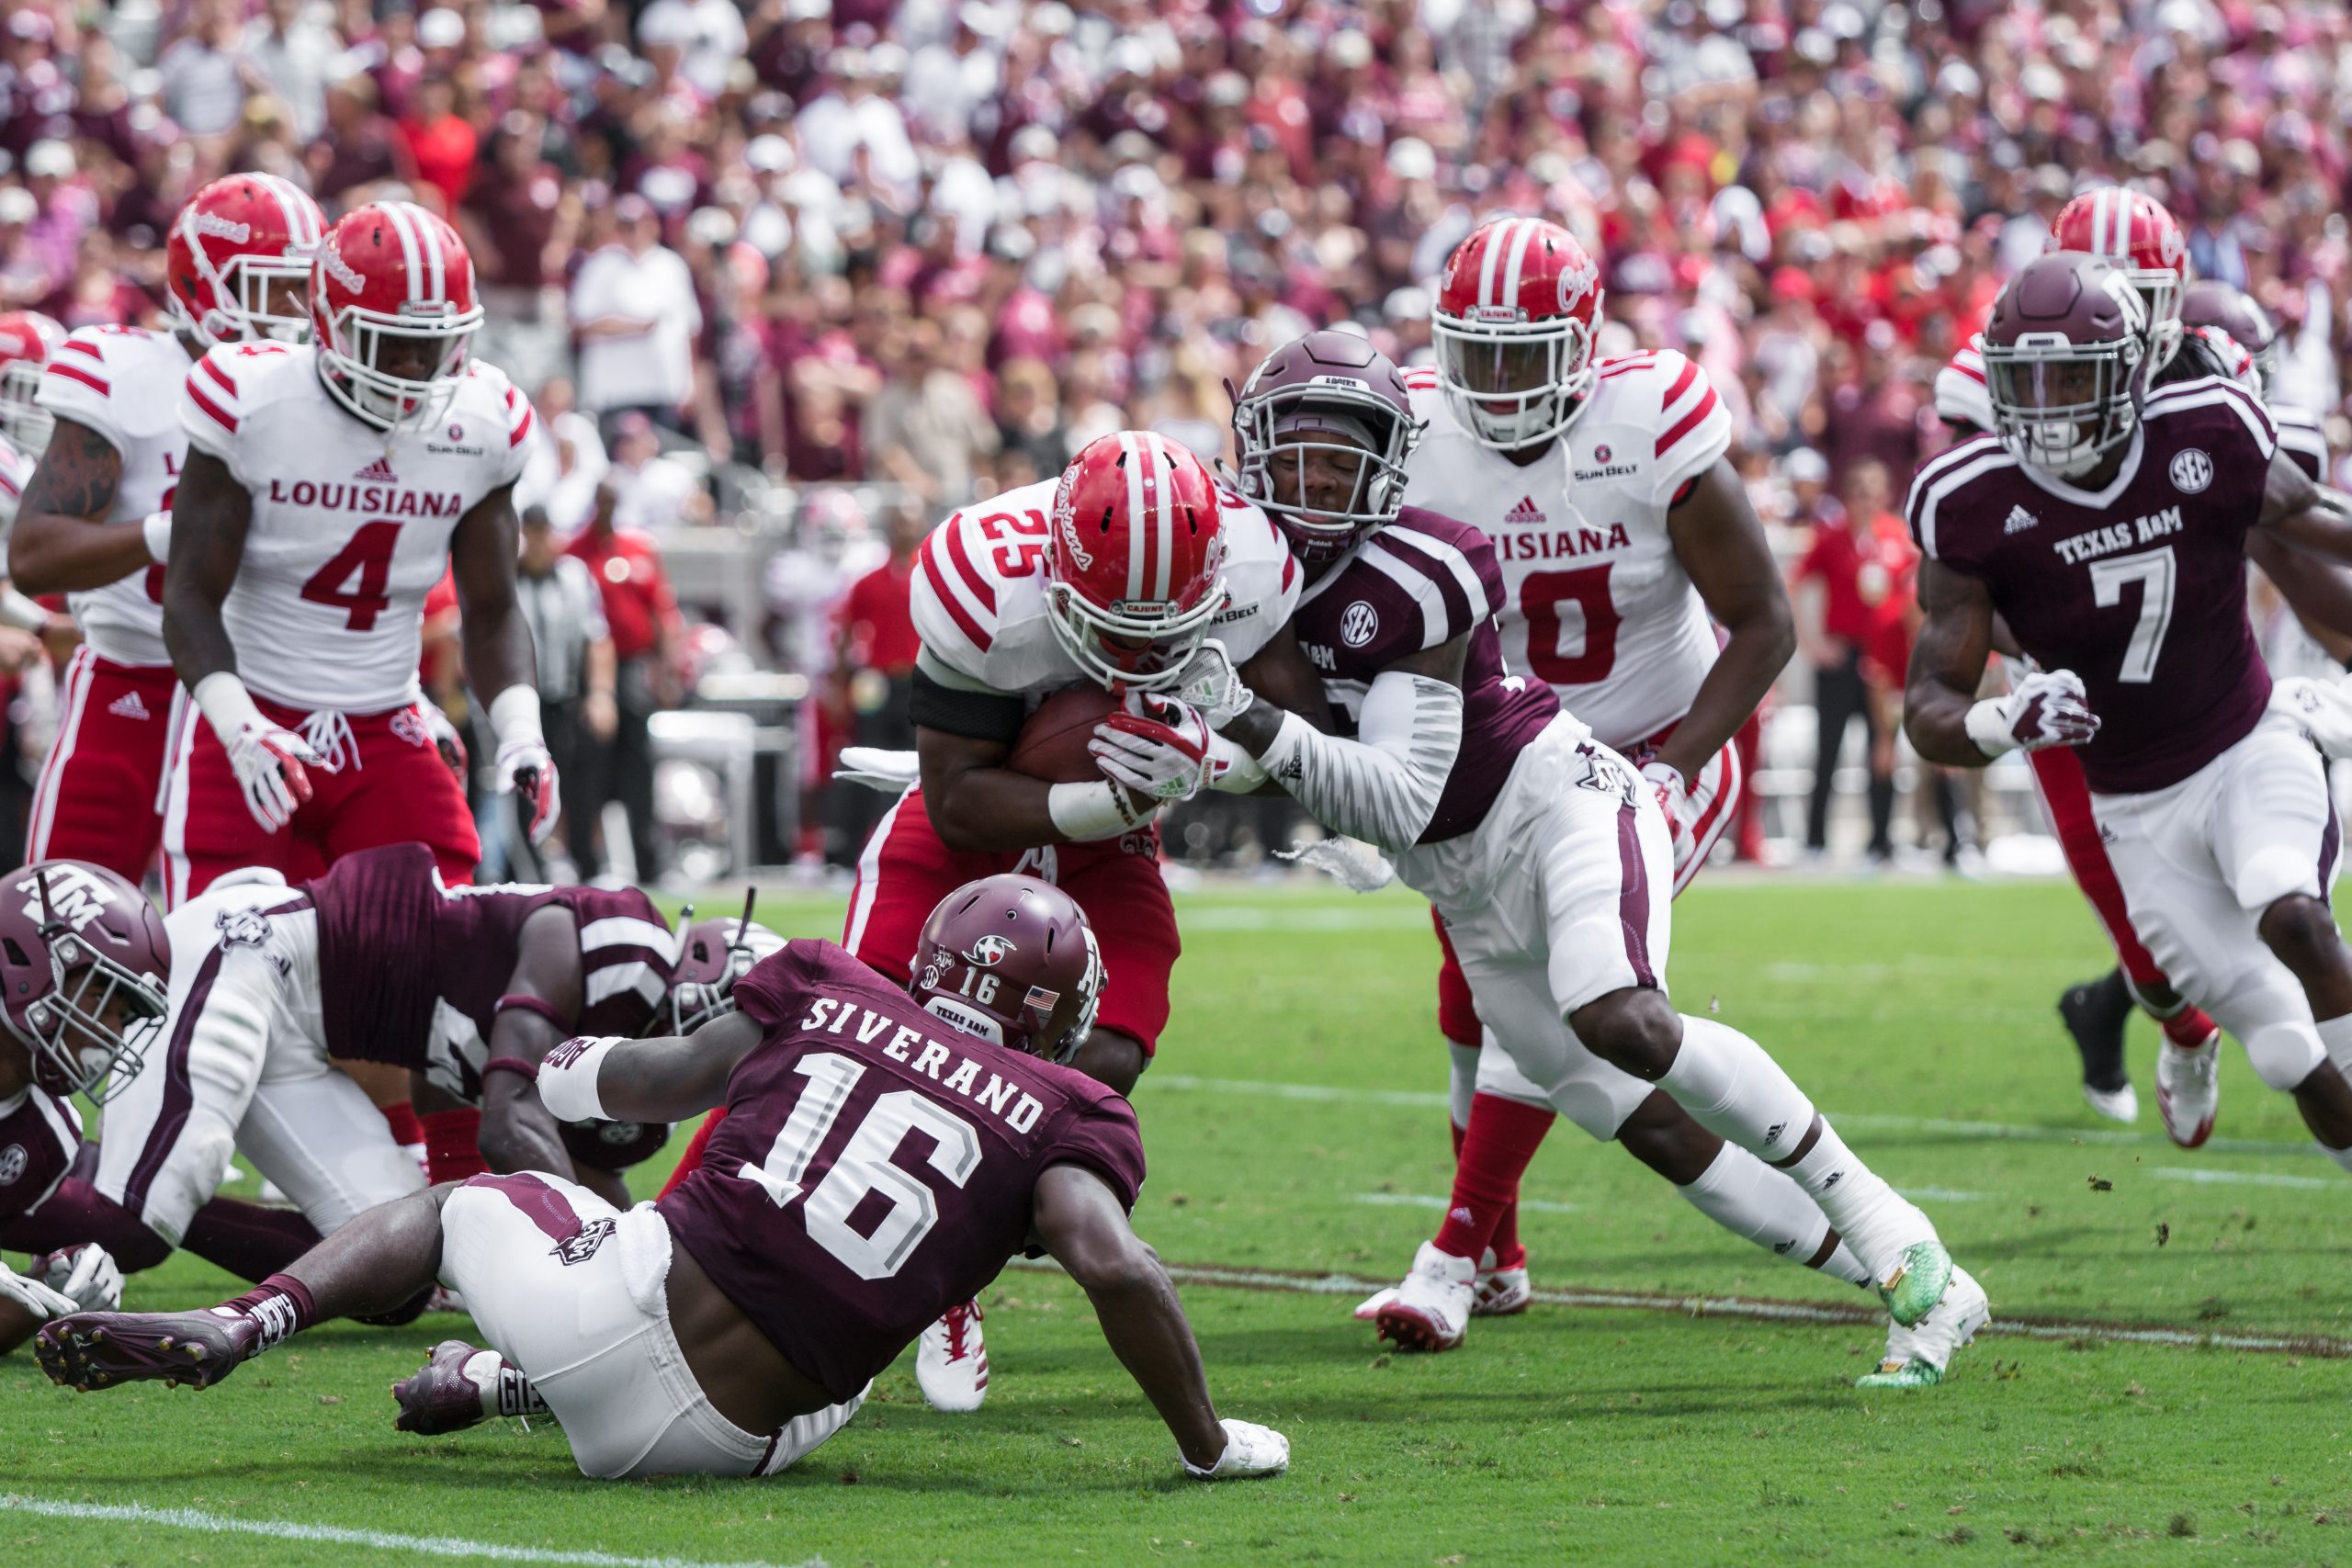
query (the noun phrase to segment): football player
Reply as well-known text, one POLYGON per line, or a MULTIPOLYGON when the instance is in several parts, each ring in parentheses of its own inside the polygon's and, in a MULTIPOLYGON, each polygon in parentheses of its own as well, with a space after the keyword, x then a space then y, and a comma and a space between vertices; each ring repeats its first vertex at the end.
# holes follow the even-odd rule
MULTIPOLYGON (((1473 525, 1493 541, 1506 594, 1499 615, 1502 655, 1511 672, 1550 683, 1563 705, 1652 781, 1674 830, 1674 895, 1689 886, 1736 815, 1745 782, 1735 741, 1796 647, 1791 608, 1762 527, 1728 458, 1732 420, 1702 369, 1671 349, 1601 360, 1594 348, 1604 300, 1597 263, 1567 230, 1538 219, 1503 218, 1476 229, 1449 257, 1433 310, 1434 366, 1403 372, 1423 434, 1406 460, 1405 502, 1473 525)), ((1554 1118, 1545 1100, 1511 1077, 1507 1054, 1480 1055, 1480 1021, 1440 923, 1439 1023, 1451 1049, 1452 1128, 1458 1157, 1479 1190, 1502 1195, 1492 1259, 1481 1262, 1476 1312, 1488 1315, 1524 1310, 1530 1287, 1515 1215, 1518 1183, 1554 1118)), ((1745 1188, 1733 1152, 1678 1112, 1662 1091, 1607 1132, 1717 1218, 1745 1188)), ((1313 524, 1285 519, 1302 554, 1317 548, 1313 524)))
MULTIPOLYGON (((1910 664, 1905 728, 1917 750, 1932 762, 1977 767, 2004 751, 2070 752, 2080 763, 2094 836, 2114 877, 2127 924, 2176 989, 2240 1039, 2263 1081, 2293 1096, 2320 1145, 2352 1169, 2352 1096, 2340 1069, 2352 1060, 2352 961, 2326 905, 2338 840, 2321 764, 2290 715, 2271 713, 2272 683, 2247 622, 2245 564, 2251 555, 2281 585, 2296 571, 2273 570, 2264 555, 2352 563, 2352 522, 2338 493, 2320 489, 2279 446, 2276 424, 2255 394, 2218 375, 2148 390, 2152 356, 2146 304, 2132 276, 2103 258, 2068 251, 2038 258, 2002 290, 1982 341, 1994 433, 1962 443, 1920 470, 1906 508, 1923 558, 1919 595, 1927 619, 1910 664), (1975 701, 1997 616, 2037 668, 2003 698, 1975 701)), ((2159 1058, 2167 1129, 2177 1142, 2199 1143, 2211 1124, 2216 1041, 2190 1052, 2174 1043, 2159 1058)))
POLYGON ((38 386, 39 407, 50 428, 9 545, 9 575, 26 594, 64 593, 84 638, 60 682, 61 724, 38 784, 28 832, 29 857, 68 856, 108 866, 135 885, 146 875, 162 839, 161 802, 170 732, 185 703, 164 644, 162 591, 175 495, 187 447, 179 415, 182 386, 194 362, 216 344, 294 341, 308 333, 304 294, 324 218, 308 194, 276 175, 242 174, 217 180, 197 191, 175 219, 164 245, 169 331, 103 324, 76 330, 56 348, 38 386))
MULTIPOLYGON (((479 1156, 494 1170, 535 1169, 589 1180, 617 1195, 618 1182, 594 1170, 650 1148, 633 1135, 616 1146, 605 1142, 609 1129, 561 1130, 527 1091, 534 1064, 565 1037, 579 1031, 638 1033, 667 998, 676 955, 672 932, 643 893, 514 886, 445 886, 427 846, 405 843, 355 852, 310 883, 289 886, 266 867, 229 877, 164 918, 180 961, 173 976, 168 1015, 145 1072, 109 1105, 94 1186, 166 1244, 180 1244, 193 1215, 219 1184, 235 1150, 286 1192, 318 1235, 329 1235, 370 1206, 419 1190, 424 1179, 358 1084, 329 1062, 333 1057, 382 1064, 411 1076, 436 1166, 451 1163, 437 1144, 468 1133, 480 1108, 479 1156)), ((690 976, 698 992, 731 985, 732 970, 690 976)))
POLYGON ((903 988, 829 942, 795 940, 741 977, 730 1007, 685 1038, 573 1040, 540 1063, 536 1094, 554 1116, 668 1121, 726 1103, 703 1166, 656 1205, 625 1211, 556 1176, 482 1176, 374 1210, 254 1292, 204 1312, 161 1314, 77 1314, 43 1328, 37 1351, 53 1380, 85 1390, 162 1377, 207 1387, 313 1321, 398 1303, 438 1278, 465 1297, 489 1348, 447 1341, 399 1389, 401 1430, 441 1433, 537 1404, 560 1420, 582 1473, 612 1479, 671 1473, 775 1474, 824 1441, 856 1411, 874 1378, 950 1303, 968 1299, 1021 1249, 1051 1253, 1087 1292, 1107 1340, 1174 1434, 1186 1474, 1202 1480, 1281 1473, 1289 1444, 1272 1429, 1215 1415, 1193 1338, 1165 1271, 1126 1220, 1146 1172, 1134 1111, 1118 1094, 1069 1066, 1093 1022, 1104 974, 1092 931, 1071 897, 1034 878, 999 874, 951 892, 922 927, 903 988))
MULTIPOLYGON (((23 492, 50 434, 52 418, 38 400, 43 366, 66 335, 59 323, 37 311, 0 311, 0 537, 14 526, 23 492)), ((5 571, 0 571, 0 625, 37 633, 49 629, 50 613, 6 580, 5 571)))
MULTIPOLYGON (((1563 710, 1551 686, 1508 674, 1493 619, 1503 608, 1503 575, 1494 545, 1470 526, 1402 502, 1392 482, 1399 430, 1414 423, 1393 366, 1319 334, 1311 344, 1330 368, 1259 387, 1237 422, 1243 461, 1289 509, 1293 528, 1313 524, 1338 550, 1306 565, 1290 655, 1322 673, 1338 732, 1329 735, 1255 693, 1214 648, 1204 649, 1175 691, 1330 829, 1376 845, 1439 910, 1483 1021, 1526 1086, 1578 1123, 1606 1136, 1660 1089, 1705 1130, 1751 1156, 1738 1179, 1769 1186, 1785 1174, 1811 1202, 1803 1218, 1813 1236, 1842 1237, 1887 1305, 1898 1331, 1870 1386, 1931 1385, 1988 1315, 1984 1293, 1951 1259, 1927 1217, 1858 1160, 1803 1092, 1754 1041, 1714 1020, 1679 1016, 1665 994, 1674 832, 1655 784, 1563 710)), ((1499 1208, 1495 1193, 1464 1190, 1465 1163, 1444 1225, 1376 1315, 1384 1335, 1408 1348, 1443 1349, 1462 1343, 1499 1208)))
POLYGON ((198 712, 183 717, 174 745, 164 823, 167 906, 187 902, 227 870, 266 865, 299 881, 357 848, 414 840, 429 845, 447 883, 469 881, 480 852, 472 815, 419 706, 420 618, 424 596, 449 568, 462 609, 465 663, 498 737, 497 788, 524 791, 533 804, 531 832, 543 837, 555 814, 555 776, 541 730, 529 629, 514 607, 518 524, 510 500, 534 421, 530 405, 497 368, 469 358, 468 344, 482 321, 469 257, 447 222, 412 204, 389 201, 353 210, 319 243, 308 289, 311 342, 218 344, 187 374, 179 412, 189 445, 175 505, 164 596, 171 658, 198 712))
MULTIPOLYGON (((901 982, 910 974, 918 932, 941 896, 975 877, 1003 872, 1033 873, 1066 890, 1096 920, 1109 976, 1100 1020, 1075 1066, 1124 1094, 1146 1067, 1169 1015, 1169 980, 1180 946, 1172 904, 1159 870, 1157 811, 1205 787, 1241 789, 1264 782, 1218 771, 1210 737, 1196 723, 1184 765, 1052 784, 1006 767, 1026 716, 1051 693, 1085 684, 1143 694, 1170 685, 1212 630, 1245 667, 1288 623, 1299 571, 1266 513, 1217 485, 1192 452, 1155 434, 1121 432, 1090 443, 1057 479, 1015 489, 956 513, 923 543, 910 604, 922 644, 911 697, 920 776, 870 834, 859 861, 842 944, 886 976, 901 982)), ((923 1337, 917 1372, 927 1399, 942 1409, 975 1409, 986 1394, 985 1347, 976 1304, 961 1308, 923 1337)), ((1116 722, 1172 738, 1168 726, 1138 710, 1116 722)), ((1311 677, 1292 696, 1320 704, 1311 677)))

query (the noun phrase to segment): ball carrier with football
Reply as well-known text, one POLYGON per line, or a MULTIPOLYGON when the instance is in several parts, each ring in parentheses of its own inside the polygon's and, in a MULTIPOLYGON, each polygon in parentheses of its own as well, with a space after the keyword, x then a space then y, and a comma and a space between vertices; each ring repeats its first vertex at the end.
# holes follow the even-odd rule
MULTIPOLYGON (((1057 479, 1010 491, 950 516, 922 546, 911 600, 922 648, 912 683, 918 774, 870 836, 860 860, 842 945, 891 980, 907 981, 923 919, 950 890, 983 876, 1018 871, 1057 886, 1089 914, 1101 941, 1106 975, 1099 1019, 1074 1066, 1124 1094, 1146 1069, 1169 1015, 1169 979, 1181 946, 1172 905, 1159 869, 1157 811, 1207 788, 1244 793, 1265 784, 1263 773, 1167 693, 1214 632, 1228 660, 1307 711, 1322 711, 1319 685, 1257 664, 1261 650, 1283 638, 1298 590, 1300 570, 1265 512, 1218 486, 1193 453, 1151 433, 1119 433, 1092 441, 1057 479)), ((923 1335, 917 1373, 926 1397, 940 1409, 975 1409, 985 1396, 987 1364, 976 1303, 956 1308, 923 1335)), ((680 1169, 692 1170, 715 1122, 707 1122, 680 1169)))

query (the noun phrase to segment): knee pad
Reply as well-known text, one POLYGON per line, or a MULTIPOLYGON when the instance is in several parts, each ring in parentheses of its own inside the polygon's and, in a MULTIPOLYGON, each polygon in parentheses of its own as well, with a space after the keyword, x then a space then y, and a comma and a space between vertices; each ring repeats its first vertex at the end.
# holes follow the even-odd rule
POLYGON ((2317 861, 2294 849, 2281 846, 2264 849, 2247 857, 2233 879, 2233 891, 2243 908, 2258 913, 2281 899, 2298 894, 2315 898, 2322 897, 2317 861))
POLYGON ((2267 1086, 2278 1091, 2292 1091, 2328 1058, 2314 1026, 2307 1021, 2267 1022, 2242 1036, 2251 1065, 2267 1086))

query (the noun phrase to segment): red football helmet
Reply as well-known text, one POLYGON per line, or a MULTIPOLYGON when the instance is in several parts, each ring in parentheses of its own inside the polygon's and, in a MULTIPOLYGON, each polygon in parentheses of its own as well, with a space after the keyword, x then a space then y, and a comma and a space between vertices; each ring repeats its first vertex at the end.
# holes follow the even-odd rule
POLYGON ((310 292, 310 310, 322 378, 338 402, 361 420, 389 430, 431 423, 444 410, 465 372, 469 339, 483 321, 470 258, 456 231, 445 220, 411 202, 378 202, 356 209, 340 220, 318 250, 310 292))
POLYGON ((1008 1047, 1067 1065, 1091 1034, 1104 976, 1096 939, 1080 908, 1063 891, 1033 876, 1002 874, 968 883, 946 897, 928 917, 914 951, 910 992, 924 1009, 964 1030, 1008 1047))
POLYGON ((0 1022, 29 1052, 36 1082, 54 1094, 81 1093, 100 1103, 126 1087, 139 1070, 146 1039, 167 1013, 171 953, 163 917, 137 888, 108 869, 73 860, 50 860, 25 866, 11 877, 12 890, 0 897, 0 1022))
POLYGON ((1225 551, 1217 489, 1200 459, 1188 449, 1154 433, 1125 432, 1098 437, 1080 453, 1060 476, 1046 558, 1046 594, 1050 626, 1061 645, 1086 674, 1105 686, 1153 690, 1174 684, 1229 599, 1222 572, 1225 551))
POLYGON ((175 327, 206 344, 266 338, 299 343, 311 329, 300 290, 307 285, 326 220, 311 196, 280 176, 243 173, 215 180, 191 197, 174 221, 166 243, 167 310, 175 327), (281 298, 289 288, 296 297, 281 305, 281 298))
POLYGON ((36 401, 43 366, 67 336, 62 326, 52 319, 33 310, 0 312, 0 435, 6 435, 27 457, 38 457, 45 447, 54 423, 53 416, 36 401))
POLYGON ((1507 451, 1539 445, 1564 432, 1581 409, 1596 373, 1594 341, 1604 299, 1597 262, 1567 230, 1541 219, 1504 218, 1485 223, 1455 248, 1442 274, 1431 324, 1439 383, 1462 425, 1480 444, 1507 451))
POLYGON ((2150 376, 2162 370, 2178 350, 2185 333, 2180 315, 2181 294, 2189 276, 2186 242, 2174 218, 2161 203, 2135 190, 2108 186, 2073 197, 2054 220, 2045 250, 2072 251, 2102 256, 2124 272, 2147 305, 2146 344, 2150 376))

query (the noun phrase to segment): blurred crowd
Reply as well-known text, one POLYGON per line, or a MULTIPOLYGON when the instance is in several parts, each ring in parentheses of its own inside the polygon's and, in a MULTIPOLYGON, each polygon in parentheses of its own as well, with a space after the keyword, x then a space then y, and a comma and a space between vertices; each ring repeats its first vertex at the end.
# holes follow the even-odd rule
MULTIPOLYGON (((1224 458, 1227 394, 1268 348, 1310 327, 1352 321, 1403 360, 1426 357, 1431 283, 1450 248, 1492 211, 1537 212, 1568 224, 1602 257, 1610 320, 1601 352, 1671 344, 1699 358, 1739 415, 1738 459, 1790 561, 1826 582, 1812 530, 1896 506, 1914 467, 1944 441, 1928 383, 2075 188, 2131 181, 2180 218, 2196 272, 2245 286, 2281 325, 2280 399, 2340 417, 2352 288, 2346 203, 2352 102, 2352 12, 2320 0, 174 0, 10 1, 0 47, 0 307, 39 307, 70 325, 148 317, 158 304, 159 231, 186 194, 222 171, 262 168, 305 184, 331 211, 396 190, 450 215, 474 250, 492 318, 476 346, 537 398, 549 440, 522 488, 567 537, 605 510, 622 530, 722 519, 728 471, 795 486, 881 485, 891 499, 817 523, 797 544, 840 592, 883 560, 885 541, 977 493, 1046 477, 1096 433, 1146 426, 1224 458)), ((844 695, 868 634, 775 637, 844 695)), ((1865 682, 1850 710, 1872 716, 1879 663, 1821 621, 1807 653, 1865 682)), ((791 565, 778 618, 804 615, 808 571, 791 565)))

